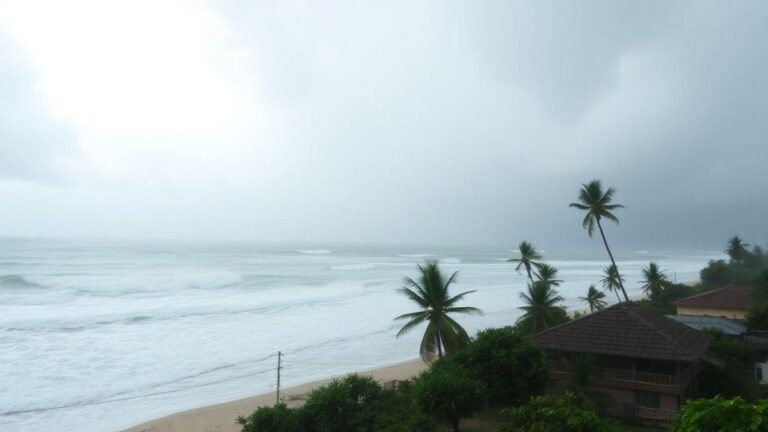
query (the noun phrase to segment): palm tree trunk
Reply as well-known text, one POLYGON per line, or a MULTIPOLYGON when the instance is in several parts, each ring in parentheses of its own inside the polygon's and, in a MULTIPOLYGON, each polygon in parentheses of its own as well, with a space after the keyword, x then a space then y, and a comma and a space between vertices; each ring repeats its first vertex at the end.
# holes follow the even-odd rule
POLYGON ((437 329, 437 342, 438 354, 438 358, 441 359, 443 358, 442 345, 441 339, 441 335, 439 327, 437 329))
MULTIPOLYGON (((618 278, 618 282, 624 297, 627 302, 629 301, 628 297, 623 285, 620 274, 616 265, 614 258, 610 249, 607 242, 605 235, 600 222, 600 218, 597 218, 597 224, 603 241, 613 266, 616 268, 618 278)), ((620 297, 618 302, 621 302, 620 297)), ((618 298, 618 292, 617 295, 618 298)))

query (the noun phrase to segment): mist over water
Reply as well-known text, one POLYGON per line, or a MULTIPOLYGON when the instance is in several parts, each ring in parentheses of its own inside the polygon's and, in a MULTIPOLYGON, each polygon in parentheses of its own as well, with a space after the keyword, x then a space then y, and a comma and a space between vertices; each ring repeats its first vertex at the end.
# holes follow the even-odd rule
MULTIPOLYGON (((416 265, 428 259, 439 260, 445 272, 460 271, 454 293, 475 289, 465 303, 482 309, 486 315, 458 317, 470 333, 482 328, 512 324, 519 315, 519 294, 526 281, 506 259, 516 255, 512 249, 484 247, 305 245, 267 245, 227 243, 17 240, 4 239, 0 251, 0 407, 0 430, 37 431, 55 425, 60 431, 112 431, 177 411, 275 390, 276 351, 284 351, 283 383, 287 386, 336 374, 417 358, 420 330, 396 340, 395 335, 401 324, 392 319, 415 308, 396 291, 404 276, 416 276, 416 265)), ((616 251, 630 296, 639 296, 640 269, 653 259, 679 281, 695 280, 708 260, 722 256, 720 251, 616 251)), ((563 283, 559 290, 569 309, 586 307, 577 300, 591 283, 597 284, 608 261, 602 250, 578 251, 546 250, 546 261, 559 268, 563 283)))

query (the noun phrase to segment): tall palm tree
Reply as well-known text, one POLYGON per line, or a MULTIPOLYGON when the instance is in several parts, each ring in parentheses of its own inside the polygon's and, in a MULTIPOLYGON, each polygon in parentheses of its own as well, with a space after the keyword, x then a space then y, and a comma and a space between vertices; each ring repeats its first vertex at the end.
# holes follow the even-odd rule
POLYGON ((744 243, 742 239, 737 236, 735 236, 728 240, 728 247, 726 250, 726 252, 732 260, 736 262, 740 262, 744 260, 749 254, 747 248, 749 244, 744 243))
POLYGON ((543 258, 535 248, 532 243, 523 240, 519 245, 519 250, 520 258, 511 258, 506 261, 511 262, 517 262, 516 271, 520 272, 522 267, 525 269, 529 278, 532 283, 534 282, 532 275, 532 268, 538 266, 539 264, 538 260, 543 258))
POLYGON ((524 314, 518 319, 516 324, 525 331, 529 333, 535 333, 568 320, 567 312, 560 304, 564 299, 547 283, 540 281, 536 281, 528 285, 527 293, 520 292, 520 297, 525 304, 518 309, 524 310, 524 314))
MULTIPOLYGON (((619 204, 612 204, 612 199, 616 189, 610 187, 604 192, 600 180, 594 180, 587 184, 583 184, 579 194, 579 203, 570 203, 569 207, 580 209, 586 211, 587 213, 583 221, 583 227, 587 230, 589 237, 592 237, 595 225, 597 225, 607 252, 613 266, 617 268, 616 263, 607 242, 601 223, 603 218, 613 221, 618 225, 619 221, 612 211, 618 209, 625 207, 619 204)), ((620 277, 619 280, 619 286, 623 294, 625 301, 629 301, 626 291, 620 277)))
POLYGON ((604 292, 597 290, 594 284, 591 284, 588 289, 586 297, 579 297, 579 300, 586 302, 590 308, 590 312, 594 312, 596 310, 601 310, 607 305, 604 299, 606 296, 604 292))
POLYGON ((543 282, 555 287, 559 286, 563 280, 556 279, 558 271, 555 267, 545 263, 537 264, 537 269, 535 273, 538 279, 543 282))
POLYGON ((436 262, 430 262, 423 266, 419 265, 419 277, 415 280, 409 277, 404 278, 405 285, 399 291, 418 305, 423 310, 398 316, 394 320, 409 320, 396 335, 399 337, 409 332, 421 323, 428 323, 420 347, 420 355, 425 362, 433 360, 436 353, 438 358, 442 357, 460 350, 468 343, 469 337, 465 329, 448 315, 452 313, 483 314, 480 310, 474 307, 456 307, 457 303, 474 290, 465 292, 452 297, 449 294, 449 287, 455 280, 458 272, 454 272, 449 278, 445 278, 436 262))
POLYGON ((657 264, 651 261, 647 267, 642 269, 643 280, 639 281, 644 285, 641 286, 643 293, 655 300, 662 292, 665 286, 669 281, 665 272, 661 270, 657 264))
POLYGON ((623 278, 618 272, 617 268, 613 264, 604 270, 605 277, 601 281, 603 288, 609 291, 613 291, 616 295, 619 302, 621 302, 621 298, 619 296, 619 290, 621 289, 623 278))

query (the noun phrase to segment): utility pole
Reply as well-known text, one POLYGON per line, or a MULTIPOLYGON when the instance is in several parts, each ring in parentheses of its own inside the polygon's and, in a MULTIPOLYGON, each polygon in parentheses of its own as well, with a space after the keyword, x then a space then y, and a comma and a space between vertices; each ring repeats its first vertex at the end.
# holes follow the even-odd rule
POLYGON ((276 399, 276 403, 277 405, 280 401, 280 383, 281 375, 280 377, 281 367, 281 358, 282 354, 281 351, 278 351, 278 355, 277 376, 277 382, 276 399))

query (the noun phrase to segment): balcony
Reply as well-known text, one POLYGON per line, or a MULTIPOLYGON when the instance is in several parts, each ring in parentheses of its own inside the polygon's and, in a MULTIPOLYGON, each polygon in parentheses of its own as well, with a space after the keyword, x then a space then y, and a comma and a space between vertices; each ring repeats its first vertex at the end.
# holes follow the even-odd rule
MULTIPOLYGON (((641 371, 629 369, 607 368, 596 367, 592 369, 598 374, 601 379, 613 380, 671 386, 679 386, 684 384, 696 374, 696 368, 692 367, 687 368, 683 373, 675 375, 641 371)), ((566 363, 558 361, 550 361, 549 366, 550 370, 565 373, 569 373, 572 366, 566 363)))
POLYGON ((662 422, 670 422, 673 418, 677 412, 672 411, 650 408, 635 406, 631 408, 632 410, 634 417, 643 419, 648 420, 652 420, 662 422))

